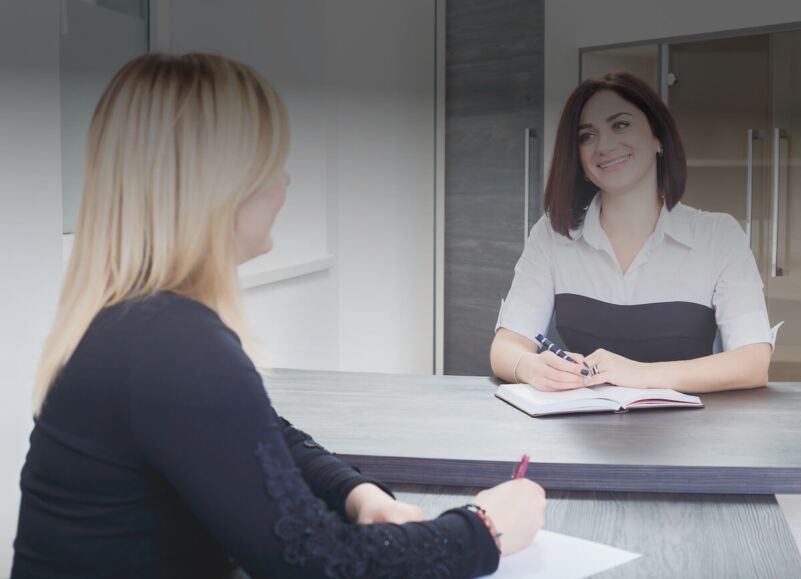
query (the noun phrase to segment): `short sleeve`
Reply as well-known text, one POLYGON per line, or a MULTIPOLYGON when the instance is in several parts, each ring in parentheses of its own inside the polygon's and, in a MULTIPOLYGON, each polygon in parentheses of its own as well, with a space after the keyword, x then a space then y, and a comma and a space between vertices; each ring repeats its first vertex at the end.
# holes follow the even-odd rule
POLYGON ((540 333, 545 334, 553 314, 554 300, 554 285, 551 265, 548 256, 548 249, 552 242, 552 233, 547 216, 543 215, 533 228, 521 256, 516 265, 514 278, 506 299, 502 301, 495 331, 502 327, 515 332, 533 341, 536 335, 540 333))
POLYGON ((712 296, 712 303, 721 337, 723 350, 727 351, 755 343, 768 343, 775 347, 767 313, 762 281, 746 237, 736 220, 728 215, 722 215, 716 229, 716 246, 721 248, 721 265, 712 296))

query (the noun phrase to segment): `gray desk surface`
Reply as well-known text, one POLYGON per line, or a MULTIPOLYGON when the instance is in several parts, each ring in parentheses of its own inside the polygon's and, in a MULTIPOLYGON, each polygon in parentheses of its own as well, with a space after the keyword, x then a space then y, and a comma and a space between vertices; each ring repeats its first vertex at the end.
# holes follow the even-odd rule
POLYGON ((770 494, 779 493, 801 493, 801 383, 775 383, 766 388, 703 395, 704 410, 645 410, 621 414, 603 413, 532 418, 494 397, 495 383, 487 377, 419 376, 291 370, 263 370, 267 390, 278 412, 363 471, 393 483, 469 486, 490 486, 508 477, 514 462, 525 452, 533 456, 528 475, 548 489, 614 491, 770 494))
MULTIPOLYGON (((801 577, 801 558, 774 497, 763 495, 697 495, 558 491, 548 494, 545 529, 614 546, 641 554, 641 558, 596 576, 634 579, 671 577, 702 578, 780 578, 801 577)), ((409 486, 395 488, 397 499, 420 505, 429 518, 449 508, 466 504, 479 489, 409 486)))

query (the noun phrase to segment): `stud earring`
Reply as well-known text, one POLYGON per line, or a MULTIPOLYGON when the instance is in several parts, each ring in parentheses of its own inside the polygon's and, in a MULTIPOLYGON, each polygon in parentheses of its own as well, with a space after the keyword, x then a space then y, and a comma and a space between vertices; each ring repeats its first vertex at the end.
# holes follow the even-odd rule
POLYGON ((663 149, 660 147, 657 152, 657 157, 662 157, 663 155, 663 149))

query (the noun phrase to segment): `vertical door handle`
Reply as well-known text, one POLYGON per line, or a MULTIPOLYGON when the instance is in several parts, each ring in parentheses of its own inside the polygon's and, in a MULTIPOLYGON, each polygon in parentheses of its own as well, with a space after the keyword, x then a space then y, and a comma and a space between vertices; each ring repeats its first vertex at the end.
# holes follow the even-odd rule
POLYGON ((531 177, 532 155, 537 153, 536 140, 536 131, 532 128, 524 128, 524 178, 523 203, 524 221, 523 235, 524 247, 528 238, 530 227, 530 220, 529 216, 530 212, 531 192, 532 181, 531 177))
POLYGON ((749 242, 749 247, 752 247, 752 218, 753 196, 753 141, 760 138, 759 131, 752 129, 747 129, 747 159, 746 206, 746 215, 745 232, 749 242))
POLYGON ((770 277, 779 277, 783 275, 783 270, 778 265, 778 245, 779 223, 779 204, 781 164, 780 155, 780 148, 781 140, 789 138, 786 132, 779 128, 773 128, 772 165, 772 185, 771 208, 771 256, 770 277))

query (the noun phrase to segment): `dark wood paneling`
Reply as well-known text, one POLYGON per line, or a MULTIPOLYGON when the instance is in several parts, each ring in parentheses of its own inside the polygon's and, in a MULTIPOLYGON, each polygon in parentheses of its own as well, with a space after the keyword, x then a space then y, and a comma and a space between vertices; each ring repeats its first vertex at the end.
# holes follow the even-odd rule
MULTIPOLYGON (((445 240, 444 369, 446 374, 485 375, 490 374, 489 351, 501 298, 506 295, 513 276, 513 268, 523 248, 524 134, 525 128, 532 128, 541 136, 543 121, 543 0, 452 0, 447 3, 446 76, 445 240)), ((539 170, 542 153, 538 144, 532 154, 534 168, 539 170)), ((538 189, 535 185, 532 203, 537 204, 538 189)), ((531 173, 537 185, 542 175, 531 173)))

